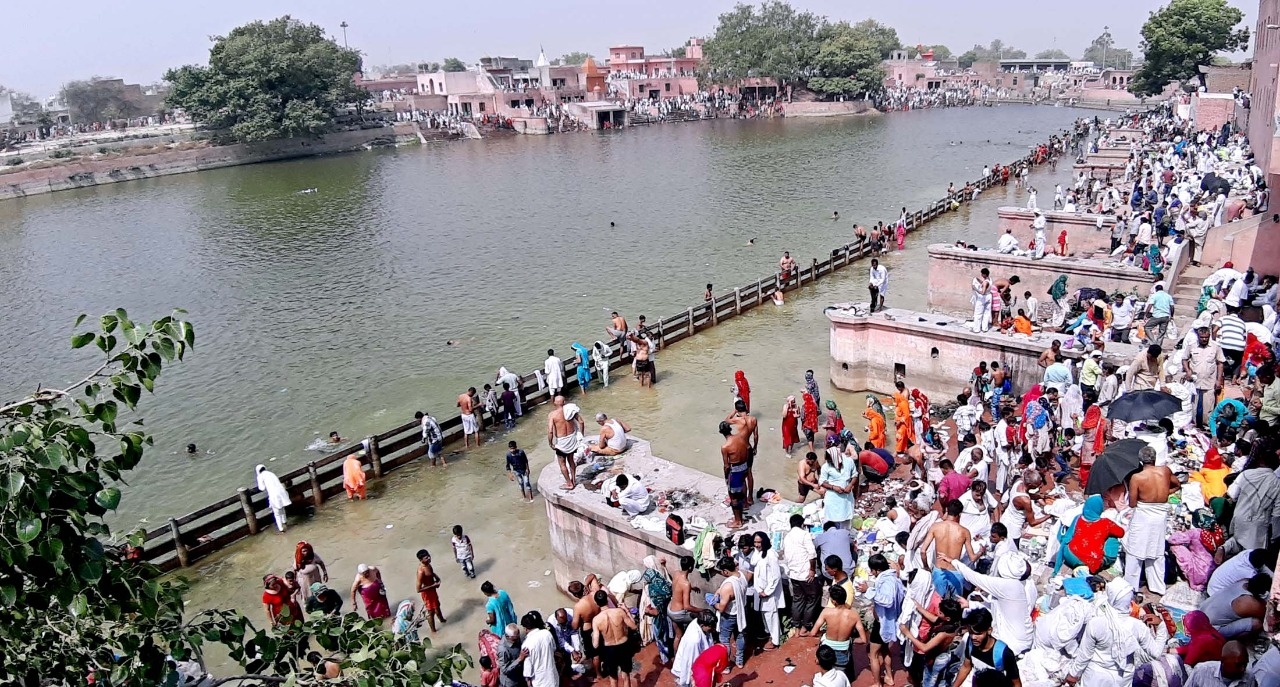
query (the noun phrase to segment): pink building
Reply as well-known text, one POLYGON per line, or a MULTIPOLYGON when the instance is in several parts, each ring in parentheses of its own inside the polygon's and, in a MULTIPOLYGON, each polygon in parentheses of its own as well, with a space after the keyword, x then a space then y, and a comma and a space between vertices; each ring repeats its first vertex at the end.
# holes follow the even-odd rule
POLYGON ((1258 166, 1265 172, 1268 188, 1275 189, 1280 182, 1280 152, 1277 145, 1275 116, 1277 112, 1277 77, 1280 72, 1280 30, 1268 29, 1280 21, 1280 0, 1260 0, 1257 23, 1253 34, 1254 50, 1249 90, 1251 95, 1247 132, 1258 166))
POLYGON ((646 55, 642 45, 619 45, 610 48, 607 62, 608 80, 612 91, 619 97, 660 99, 695 93, 699 91, 696 70, 702 59, 703 39, 693 38, 685 47, 685 55, 681 57, 646 55))
POLYGON ((909 58, 906 49, 892 52, 891 57, 882 63, 886 74, 884 85, 888 87, 912 87, 920 89, 938 89, 975 88, 985 85, 994 85, 1000 71, 998 63, 976 63, 969 68, 960 68, 955 60, 943 61, 934 60, 931 52, 925 52, 914 58, 909 58))

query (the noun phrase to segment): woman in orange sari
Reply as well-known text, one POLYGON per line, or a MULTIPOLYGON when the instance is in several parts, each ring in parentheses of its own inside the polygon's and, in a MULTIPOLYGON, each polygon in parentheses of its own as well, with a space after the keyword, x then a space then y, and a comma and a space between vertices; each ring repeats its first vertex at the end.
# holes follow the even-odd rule
POLYGON ((862 416, 868 420, 868 440, 875 448, 884 448, 887 442, 886 429, 886 421, 879 400, 871 395, 867 395, 867 407, 862 416))
POLYGON ((361 450, 348 456, 345 460, 343 466, 343 486, 349 500, 360 499, 366 499, 366 479, 361 460, 365 452, 361 450))
POLYGON ((916 440, 911 414, 911 401, 905 385, 901 380, 895 383, 896 392, 893 396, 895 407, 895 453, 900 457, 905 455, 910 445, 914 444, 916 440))

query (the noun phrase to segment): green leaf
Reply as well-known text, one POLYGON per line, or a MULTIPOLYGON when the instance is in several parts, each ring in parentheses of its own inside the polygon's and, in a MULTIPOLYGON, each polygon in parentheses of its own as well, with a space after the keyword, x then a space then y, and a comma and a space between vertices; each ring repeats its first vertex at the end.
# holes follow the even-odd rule
POLYGON ((26 479, 25 475, 19 472, 14 471, 6 474, 5 485, 5 490, 11 499, 16 498, 25 485, 26 479))
POLYGON ((121 492, 118 488, 110 487, 97 492, 94 498, 96 503, 100 506, 108 510, 114 510, 118 507, 121 497, 121 492))
POLYGON ((166 360, 171 361, 175 359, 176 351, 174 344, 168 338, 159 338, 154 343, 155 347, 160 354, 166 360))
POLYGON ((103 331, 109 333, 115 330, 119 322, 119 318, 113 314, 107 314, 102 316, 100 321, 103 331))
POLYGON ((97 336, 91 332, 85 332, 72 336, 71 344, 73 349, 78 349, 83 347, 94 341, 97 336))
POLYGON ((81 579, 89 583, 95 583, 100 580, 103 574, 103 566, 101 562, 97 560, 88 560, 83 563, 78 573, 81 579))
POLYGON ((77 595, 72 602, 69 609, 73 616, 78 617, 83 617, 88 611, 88 601, 86 596, 82 593, 77 595))
POLYGON ((75 329, 79 327, 83 323, 87 316, 87 314, 81 313, 77 318, 74 323, 72 328, 75 329))
POLYGON ((0 605, 7 607, 11 607, 15 604, 17 597, 17 592, 16 588, 10 585, 0 586, 0 605))
POLYGON ((40 534, 43 526, 41 520, 37 518, 26 518, 18 521, 17 530, 17 537, 21 543, 28 543, 32 541, 40 534))

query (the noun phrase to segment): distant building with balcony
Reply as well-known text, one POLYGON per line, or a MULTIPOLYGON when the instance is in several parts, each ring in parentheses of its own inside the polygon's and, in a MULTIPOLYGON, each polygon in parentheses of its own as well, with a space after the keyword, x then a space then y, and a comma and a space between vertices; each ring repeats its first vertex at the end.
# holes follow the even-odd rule
POLYGON ((927 90, 938 89, 976 88, 993 83, 999 70, 998 65, 992 62, 978 62, 967 68, 961 68, 956 60, 935 60, 932 51, 926 50, 912 58, 907 50, 896 50, 882 63, 886 74, 884 85, 888 87, 910 87, 927 90))
POLYGON ((621 45, 610 47, 607 63, 608 81, 611 91, 618 97, 639 99, 643 98, 658 99, 674 97, 698 92, 697 69, 703 58, 703 39, 693 38, 685 45, 685 53, 683 57, 652 55, 646 55, 642 45, 621 45))

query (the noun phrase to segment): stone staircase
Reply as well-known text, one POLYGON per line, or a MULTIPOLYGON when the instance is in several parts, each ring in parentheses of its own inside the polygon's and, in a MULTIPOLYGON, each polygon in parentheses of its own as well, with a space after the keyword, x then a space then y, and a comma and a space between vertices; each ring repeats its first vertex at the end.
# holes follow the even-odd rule
POLYGON ((1173 321, 1176 325, 1179 332, 1185 332, 1196 317, 1196 307, 1202 292, 1202 282, 1216 270, 1210 265, 1195 266, 1188 264, 1183 270, 1172 290, 1175 303, 1173 321))

